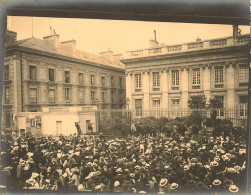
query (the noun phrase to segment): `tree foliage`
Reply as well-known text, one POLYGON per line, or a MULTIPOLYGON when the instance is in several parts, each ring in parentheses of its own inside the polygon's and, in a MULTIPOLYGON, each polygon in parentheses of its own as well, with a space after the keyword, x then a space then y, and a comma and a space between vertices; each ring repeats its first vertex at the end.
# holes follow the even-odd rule
POLYGON ((205 108, 206 104, 206 99, 204 95, 197 95, 195 96, 191 96, 189 100, 188 99, 188 104, 189 108, 199 110, 197 109, 201 109, 205 108))
POLYGON ((209 108, 210 108, 214 110, 216 109, 220 109, 223 108, 223 103, 220 98, 216 97, 215 96, 212 100, 210 97, 210 101, 209 108))
POLYGON ((122 133, 124 132, 128 132, 129 128, 129 126, 122 118, 116 117, 112 119, 110 118, 108 119, 103 121, 100 125, 100 127, 102 130, 102 132, 113 133, 117 133, 115 132, 121 131, 122 133))

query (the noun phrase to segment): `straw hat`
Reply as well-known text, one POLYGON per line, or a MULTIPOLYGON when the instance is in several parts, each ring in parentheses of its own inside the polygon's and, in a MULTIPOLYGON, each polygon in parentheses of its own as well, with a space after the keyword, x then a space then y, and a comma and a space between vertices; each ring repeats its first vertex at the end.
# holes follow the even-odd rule
POLYGON ((40 175, 39 174, 34 172, 33 171, 31 178, 35 179, 36 178, 40 175))
POLYGON ((229 191, 234 193, 239 191, 239 189, 236 185, 232 185, 229 187, 229 191))
POLYGON ((165 186, 167 184, 168 180, 165 178, 164 178, 160 180, 160 186, 165 186))
POLYGON ((80 191, 84 190, 84 187, 81 183, 78 187, 79 192, 80 191))
POLYGON ((231 167, 226 170, 231 173, 236 173, 236 169, 231 167))
POLYGON ((120 168, 119 167, 116 171, 116 173, 122 173, 122 169, 120 168))
POLYGON ((217 161, 214 161, 210 162, 210 165, 215 167, 216 166, 220 165, 219 164, 217 161))
POLYGON ((214 160, 218 162, 219 160, 220 162, 220 157, 219 156, 215 156, 214 159, 214 160))
POLYGON ((189 170, 190 166, 189 168, 189 165, 185 165, 184 168, 184 170, 189 170))
POLYGON ((213 186, 214 185, 216 186, 221 185, 221 181, 219 179, 215 179, 213 182, 213 186))
POLYGON ((171 190, 176 190, 177 189, 179 185, 176 183, 172 183, 170 187, 171 190))
POLYGON ((120 182, 119 181, 115 181, 114 183, 114 187, 116 187, 120 186, 120 182))

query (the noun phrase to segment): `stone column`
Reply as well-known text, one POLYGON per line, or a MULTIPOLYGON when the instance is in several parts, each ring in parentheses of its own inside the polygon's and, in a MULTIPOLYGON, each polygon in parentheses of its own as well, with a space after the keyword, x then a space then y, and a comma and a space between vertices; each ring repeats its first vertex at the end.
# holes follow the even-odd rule
POLYGON ((142 91, 144 95, 144 99, 142 100, 143 106, 144 112, 145 110, 144 114, 147 115, 147 113, 150 113, 145 111, 149 111, 150 107, 150 86, 151 88, 150 83, 150 72, 147 70, 145 70, 142 75, 142 91))
POLYGON ((132 95, 132 89, 133 91, 132 85, 133 87, 132 73, 130 72, 126 72, 126 98, 129 98, 130 99, 129 108, 130 109, 131 109, 132 95))
POLYGON ((161 105, 161 109, 165 111, 166 110, 168 109, 168 85, 169 85, 168 81, 168 77, 167 72, 169 70, 163 69, 161 72, 161 86, 162 96, 161 105))
POLYGON ((187 67, 183 67, 179 70, 181 71, 180 78, 180 83, 182 95, 181 102, 181 108, 188 108, 188 104, 189 94, 188 95, 189 87, 189 75, 188 77, 189 72, 189 68, 187 67))
POLYGON ((206 98, 206 103, 208 104, 210 100, 211 96, 210 90, 211 88, 211 66, 208 64, 202 66, 202 80, 201 78, 202 83, 201 86, 204 91, 204 94, 206 98))
POLYGON ((235 82, 234 74, 235 68, 235 63, 231 62, 232 63, 227 63, 226 66, 226 75, 224 81, 225 82, 224 85, 226 86, 227 90, 227 95, 226 102, 225 106, 228 108, 230 107, 234 107, 235 105, 235 90, 234 92, 235 82))

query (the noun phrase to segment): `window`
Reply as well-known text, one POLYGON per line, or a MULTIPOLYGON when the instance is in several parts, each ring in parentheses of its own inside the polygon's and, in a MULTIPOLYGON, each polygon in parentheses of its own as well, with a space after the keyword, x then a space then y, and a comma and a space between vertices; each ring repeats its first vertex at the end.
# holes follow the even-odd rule
POLYGON ((172 73, 172 89, 174 90, 178 90, 179 88, 179 70, 173 70, 172 73))
POLYGON ((193 84, 192 88, 195 89, 200 89, 200 68, 195 68, 197 69, 193 69, 192 72, 192 86, 193 84))
POLYGON ((70 83, 70 71, 65 71, 65 83, 70 83))
POLYGON ((239 82, 241 87, 242 85, 240 84, 247 83, 248 83, 249 75, 249 71, 248 66, 244 65, 240 65, 239 68, 239 82))
POLYGON ((82 103, 84 102, 84 93, 83 89, 80 89, 79 92, 79 102, 82 103))
POLYGON ((153 107, 154 115, 155 117, 159 117, 160 115, 160 99, 153 99, 153 107))
POLYGON ((105 87, 105 77, 103 77, 101 78, 102 82, 102 87, 105 87))
POLYGON ((111 91, 111 101, 113 104, 114 100, 114 91, 111 91))
POLYGON ((160 77, 159 72, 154 72, 153 75, 153 87, 159 87, 160 85, 160 77))
POLYGON ((5 104, 9 104, 10 102, 10 93, 9 86, 5 86, 5 104))
POLYGON ((223 66, 218 66, 220 67, 215 67, 215 88, 223 88, 223 66))
POLYGON ((4 68, 4 80, 9 80, 9 65, 5 65, 4 68))
POLYGON ((55 90, 53 89, 49 89, 49 103, 55 103, 55 90))
POLYGON ((243 117, 247 117, 248 103, 248 96, 239 96, 239 100, 240 110, 240 116, 243 117))
POLYGON ((105 103, 105 91, 102 91, 102 102, 105 103))
POLYGON ((65 88, 65 102, 69 103, 70 101, 70 88, 65 88))
POLYGON ((55 82, 55 75, 54 77, 55 73, 54 75, 54 69, 49 68, 49 81, 54 82, 55 82))
MULTIPOLYGON (((224 106, 224 96, 215 96, 215 98, 220 100, 222 102, 223 108, 224 106)), ((218 116, 224 116, 224 110, 222 109, 220 109, 218 113, 218 116)))
POLYGON ((29 66, 30 78, 30 80, 36 80, 36 66, 29 66))
POLYGON ((141 89, 142 85, 141 80, 141 74, 136 74, 134 75, 135 77, 135 89, 141 89))
POLYGON ((9 128, 11 125, 11 114, 10 110, 6 110, 5 115, 6 119, 5 117, 5 124, 6 128, 9 128))
POLYGON ((30 102, 33 103, 37 103, 37 89, 33 88, 30 88, 30 102))
POLYGON ((114 77, 112 75, 111 80, 111 86, 113 89, 114 85, 114 77))
POLYGON ((119 78, 119 85, 121 89, 122 87, 122 78, 119 78))
POLYGON ((91 99, 92 103, 95 103, 95 91, 91 91, 91 99))
POLYGON ((142 99, 135 99, 135 104, 136 116, 142 116, 142 99))
POLYGON ((79 85, 83 85, 83 73, 79 73, 79 85))
POLYGON ((91 75, 91 85, 95 85, 95 76, 93 75, 91 75))
POLYGON ((172 108, 175 109, 179 109, 180 107, 180 99, 178 98, 172 98, 172 108))

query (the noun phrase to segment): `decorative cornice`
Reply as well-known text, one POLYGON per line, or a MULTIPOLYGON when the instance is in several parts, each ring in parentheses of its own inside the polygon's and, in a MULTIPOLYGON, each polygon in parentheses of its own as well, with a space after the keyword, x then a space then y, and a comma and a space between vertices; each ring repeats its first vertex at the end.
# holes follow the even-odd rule
POLYGON ((236 62, 232 61, 231 62, 227 62, 226 65, 227 68, 231 66, 232 67, 234 68, 236 66, 236 62))
POLYGON ((162 68, 161 71, 161 73, 166 73, 167 72, 166 68, 162 68))
POLYGON ((150 74, 150 70, 145 70, 144 69, 143 74, 150 74))

